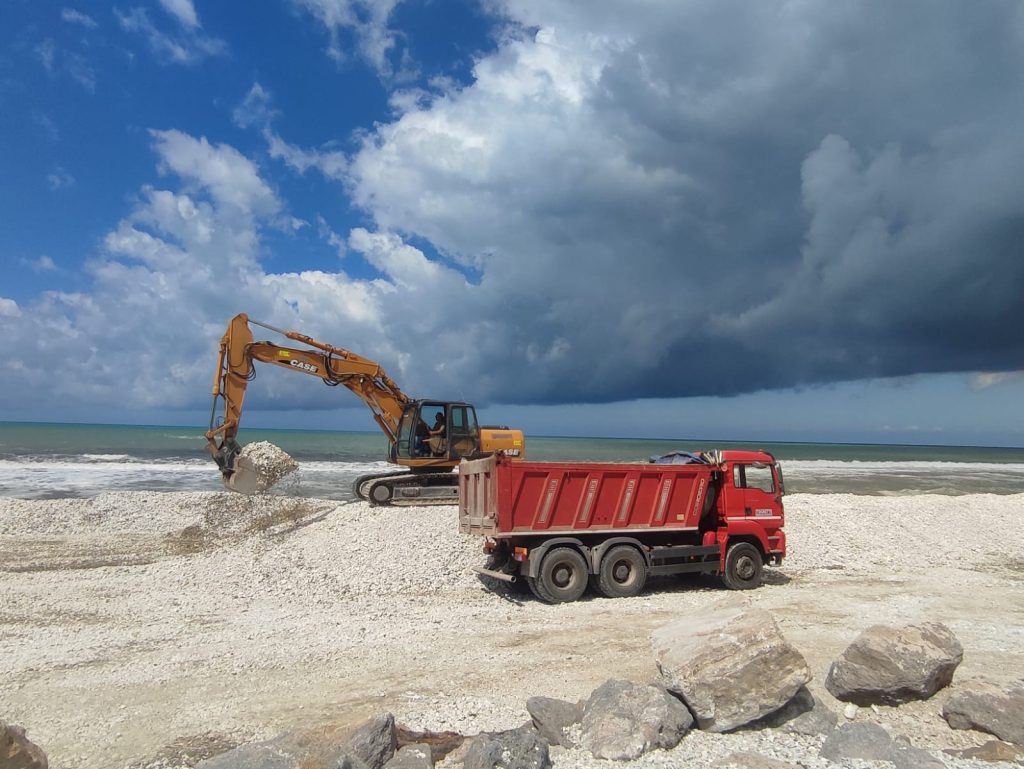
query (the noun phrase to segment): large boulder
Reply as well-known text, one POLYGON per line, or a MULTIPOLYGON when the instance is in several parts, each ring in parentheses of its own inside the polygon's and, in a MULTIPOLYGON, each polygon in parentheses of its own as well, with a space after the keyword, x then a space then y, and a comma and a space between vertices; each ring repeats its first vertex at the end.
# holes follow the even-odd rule
POLYGON ((284 733, 269 740, 244 744, 232 750, 196 763, 195 769, 381 769, 394 754, 396 749, 396 730, 393 716, 388 712, 368 720, 353 730, 344 727, 336 730, 305 732, 300 731, 284 733))
POLYGON ((944 705, 942 714, 951 727, 957 729, 977 729, 994 735, 1002 740, 1024 746, 1024 683, 1016 683, 1005 689, 986 682, 976 681, 958 687, 944 705))
POLYGON ((581 744, 596 758, 630 760, 654 749, 675 747, 693 723, 693 717, 681 701, 659 687, 618 680, 609 680, 596 689, 585 704, 581 727, 581 744))
POLYGON ((802 655, 784 639, 771 615, 764 610, 733 606, 703 611, 668 624, 652 632, 652 643, 663 686, 683 700, 695 717, 699 728, 714 732, 725 732, 741 727, 781 708, 811 679, 811 674, 802 655))
POLYGON ((742 727, 745 730, 757 730, 765 728, 779 728, 786 732, 810 736, 819 736, 828 735, 837 726, 838 716, 828 706, 812 695, 806 687, 802 687, 792 699, 782 707, 775 711, 742 727))
POLYGON ((0 768, 5 769, 48 769, 48 760, 44 751, 27 738, 25 730, 21 727, 0 721, 0 768))
POLYGON ((867 762, 884 761, 893 763, 896 769, 945 769, 945 764, 927 751, 894 741, 883 727, 874 723, 844 723, 828 735, 820 750, 821 756, 835 763, 847 764, 852 760, 867 762))
POLYGON ((891 761, 896 748, 891 737, 882 726, 874 723, 867 722, 863 723, 847 723, 839 727, 826 738, 820 750, 821 756, 837 763, 842 763, 844 759, 855 759, 867 761, 891 761))
POLYGON ((1015 762, 1024 764, 1024 748, 1001 740, 990 740, 982 745, 963 749, 945 749, 944 752, 956 758, 972 759, 993 762, 1015 762))
POLYGON ((463 762, 464 769, 548 769, 551 765, 547 742, 532 728, 522 728, 498 733, 482 733, 474 738, 470 743, 463 762))
POLYGON ((397 740, 394 716, 389 712, 370 719, 358 727, 345 743, 344 749, 347 754, 357 759, 369 769, 381 769, 394 755, 397 749, 397 740))
POLYGON ((248 444, 242 448, 239 457, 239 467, 246 467, 249 472, 254 473, 255 490, 261 492, 267 490, 298 468, 298 463, 281 448, 267 441, 261 441, 248 444))
POLYGON ((537 731, 552 745, 562 745, 566 747, 572 747, 572 742, 568 737, 565 730, 582 720, 583 709, 580 705, 554 698, 535 696, 528 699, 526 703, 527 710, 537 731))
POLYGON ((926 699, 951 682, 953 675, 963 656, 962 646, 950 630, 942 623, 925 623, 900 628, 880 625, 871 626, 861 633, 831 666, 825 682, 826 688, 838 699, 862 705, 881 704, 895 705, 914 700, 926 699))
POLYGON ((431 769, 434 765, 430 746, 423 744, 410 744, 399 749, 395 754, 385 765, 385 769, 431 769))

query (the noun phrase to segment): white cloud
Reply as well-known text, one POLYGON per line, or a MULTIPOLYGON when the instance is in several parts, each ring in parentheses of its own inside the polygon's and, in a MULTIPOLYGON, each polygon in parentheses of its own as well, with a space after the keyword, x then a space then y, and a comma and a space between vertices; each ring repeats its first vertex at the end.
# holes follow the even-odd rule
MULTIPOLYGON (((1006 171, 1024 165, 1024 106, 1005 90, 1024 62, 1004 6, 945 5, 935 14, 924 1, 865 8, 724 0, 650 4, 509 0, 499 4, 509 30, 475 66, 473 83, 395 95, 395 118, 367 129, 350 157, 333 144, 311 149, 294 146, 269 128, 269 95, 254 88, 235 121, 264 129, 270 155, 300 173, 317 172, 341 182, 369 223, 341 234, 320 221, 320 236, 351 266, 364 261, 375 277, 357 280, 345 271, 266 272, 263 231, 292 216, 255 162, 230 146, 173 130, 152 132, 164 188, 143 188, 136 210, 112 227, 90 272, 94 285, 87 294, 50 293, 22 310, 48 330, 44 338, 19 318, 5 318, 2 331, 14 339, 36 339, 39 367, 10 385, 37 390, 59 361, 73 360, 67 380, 87 383, 94 399, 120 397, 124 371, 132 371, 131 403, 193 404, 208 387, 213 347, 227 317, 238 310, 378 359, 413 394, 520 402, 590 401, 732 393, 933 371, 1000 371, 1020 368, 1024 273, 1019 250, 1024 177, 1006 171), (980 50, 972 32, 982 24, 998 33, 980 50), (167 350, 175 350, 176 377, 167 377, 167 350), (99 351, 78 364, 84 339, 99 351)), ((337 43, 376 24, 387 33, 395 5, 306 0, 337 43)), ((337 405, 337 399, 284 376, 256 389, 278 406, 337 405)), ((982 374, 976 384, 993 384, 1002 374, 982 374)))
POLYGON ((392 13, 401 0, 295 0, 296 4, 315 16, 327 29, 329 36, 328 55, 338 62, 347 58, 342 45, 342 32, 348 32, 354 35, 359 53, 380 75, 389 76, 395 71, 391 60, 397 44, 396 34, 388 25, 392 13))
POLYGON ((54 171, 47 176, 47 181, 50 189, 56 191, 70 187, 75 184, 75 178, 64 169, 58 166, 54 171))
POLYGON ((254 126, 268 126, 278 112, 270 107, 271 99, 270 95, 259 82, 254 82, 244 99, 233 111, 232 115, 234 123, 242 128, 248 128, 254 126))
POLYGON ((315 150, 305 150, 294 145, 287 143, 272 131, 266 130, 264 134, 268 144, 268 150, 271 157, 281 160, 291 168, 302 175, 311 169, 315 169, 328 178, 337 181, 343 181, 347 178, 348 160, 345 154, 338 150, 327 149, 315 150))
POLYGON ((47 255, 41 255, 36 259, 28 262, 32 269, 36 272, 52 272, 57 270, 57 266, 51 257, 47 255))
POLYGON ((161 6, 184 26, 190 28, 197 28, 201 26, 194 6, 192 0, 159 0, 161 6))
POLYGON ((20 309, 15 301, 11 299, 0 297, 0 317, 16 318, 21 316, 21 312, 20 309))
POLYGON ((161 159, 161 168, 181 176, 184 180, 195 182, 207 189, 218 203, 232 206, 242 211, 266 215, 277 213, 282 206, 276 195, 261 177, 255 164, 232 147, 225 145, 211 145, 204 137, 196 138, 173 129, 164 131, 154 130, 150 132, 155 140, 155 147, 161 159))
POLYGON ((53 74, 56 66, 56 44, 53 39, 47 38, 34 48, 37 57, 47 72, 53 74))
POLYGON ((62 8, 61 15, 62 20, 68 23, 80 25, 88 29, 96 29, 98 26, 97 22, 90 16, 77 10, 69 8, 62 8))
POLYGON ((34 52, 44 68, 51 77, 67 76, 91 93, 95 91, 96 81, 95 72, 87 60, 80 53, 59 49, 53 39, 48 38, 34 47, 34 52))
POLYGON ((124 12, 115 9, 114 13, 120 25, 125 31, 144 37, 155 56, 163 63, 192 64, 210 56, 224 55, 227 51, 227 45, 223 40, 203 34, 197 18, 194 24, 188 23, 190 8, 195 16, 191 3, 172 0, 163 5, 178 23, 178 28, 171 32, 160 29, 150 18, 146 8, 136 7, 124 12))

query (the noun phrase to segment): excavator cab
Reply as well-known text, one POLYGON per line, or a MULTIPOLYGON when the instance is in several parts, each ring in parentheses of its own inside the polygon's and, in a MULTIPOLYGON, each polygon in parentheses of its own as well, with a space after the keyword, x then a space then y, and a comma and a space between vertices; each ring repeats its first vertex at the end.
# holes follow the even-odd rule
POLYGON ((403 410, 394 449, 393 460, 399 464, 450 465, 465 457, 473 457, 479 453, 479 430, 474 407, 466 403, 422 400, 408 403, 403 410))

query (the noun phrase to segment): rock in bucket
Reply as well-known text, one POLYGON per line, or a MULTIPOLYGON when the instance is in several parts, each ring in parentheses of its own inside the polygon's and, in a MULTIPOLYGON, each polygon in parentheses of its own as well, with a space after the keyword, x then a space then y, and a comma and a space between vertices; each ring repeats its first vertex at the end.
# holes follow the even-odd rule
POLYGON ((247 444, 242 450, 239 456, 238 467, 240 473, 250 473, 254 474, 255 490, 259 492, 266 491, 286 476, 298 469, 298 464, 292 457, 279 447, 267 441, 261 441, 247 444))

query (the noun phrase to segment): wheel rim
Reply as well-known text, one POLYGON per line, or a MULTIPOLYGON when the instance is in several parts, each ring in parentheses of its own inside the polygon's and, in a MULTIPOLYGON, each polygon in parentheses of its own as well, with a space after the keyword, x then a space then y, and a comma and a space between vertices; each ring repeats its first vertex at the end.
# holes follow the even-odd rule
POLYGON ((756 566, 753 560, 750 556, 742 556, 737 560, 735 569, 737 577, 743 580, 749 580, 753 578, 756 572, 756 566))
POLYGON ((631 581, 634 572, 630 563, 624 560, 619 560, 614 565, 612 571, 612 577, 615 582, 622 585, 626 584, 631 581))
POLYGON ((552 580, 557 588, 564 589, 571 584, 573 577, 573 570, 569 564, 562 564, 557 565, 552 574, 552 580))
POLYGON ((556 602, 571 601, 579 597, 586 588, 586 571, 585 564, 579 556, 571 551, 567 553, 556 553, 548 557, 542 567, 542 572, 539 579, 544 592, 549 594, 546 599, 556 602))

